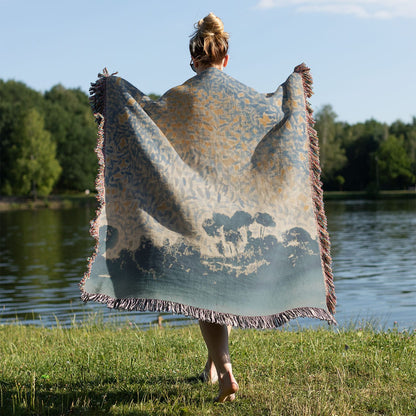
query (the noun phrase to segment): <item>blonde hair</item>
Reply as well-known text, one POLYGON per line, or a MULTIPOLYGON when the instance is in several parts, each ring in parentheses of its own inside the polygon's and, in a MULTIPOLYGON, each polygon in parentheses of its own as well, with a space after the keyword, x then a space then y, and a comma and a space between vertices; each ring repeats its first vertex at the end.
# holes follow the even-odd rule
POLYGON ((191 56, 203 65, 220 64, 228 52, 228 44, 229 34, 224 31, 223 21, 212 13, 195 23, 195 31, 190 40, 189 47, 191 56))

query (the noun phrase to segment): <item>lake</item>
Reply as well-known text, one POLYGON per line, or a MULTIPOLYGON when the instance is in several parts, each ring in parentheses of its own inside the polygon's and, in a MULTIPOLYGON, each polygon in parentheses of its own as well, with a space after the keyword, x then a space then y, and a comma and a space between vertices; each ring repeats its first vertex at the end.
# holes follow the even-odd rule
MULTIPOLYGON (((55 210, 42 209, 38 210, 0 212, 0 324, 19 323, 54 326, 59 322, 63 327, 84 321, 96 313, 101 319, 135 323, 140 326, 145 327, 157 321, 158 313, 144 313, 111 311, 103 305, 92 303, 85 304, 80 301, 78 285, 86 269, 87 259, 93 252, 94 241, 89 235, 89 222, 94 216, 95 206, 55 210)), ((328 229, 331 237, 333 264, 338 302, 336 318, 340 326, 361 325, 363 321, 368 321, 380 329, 416 329, 416 199, 362 200, 329 201, 325 204, 328 218, 328 229)), ((164 321, 172 325, 183 325, 194 321, 177 315, 163 314, 164 321)), ((315 320, 301 319, 292 322, 290 326, 316 326, 315 320)))

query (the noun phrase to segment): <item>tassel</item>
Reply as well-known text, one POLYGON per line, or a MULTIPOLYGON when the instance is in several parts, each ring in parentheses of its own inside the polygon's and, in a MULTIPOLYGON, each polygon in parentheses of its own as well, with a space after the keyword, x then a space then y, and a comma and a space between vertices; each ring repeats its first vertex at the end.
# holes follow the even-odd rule
POLYGON ((307 99, 313 95, 312 87, 313 83, 309 68, 303 63, 294 68, 294 72, 298 73, 302 76, 305 98, 305 108, 307 116, 309 141, 310 146, 309 153, 310 174, 312 187, 312 191, 315 209, 315 214, 318 227, 318 232, 320 244, 321 262, 324 274, 326 291, 326 302, 329 312, 334 314, 336 302, 335 289, 333 280, 332 263, 332 259, 330 253, 330 244, 329 235, 327 231, 327 224, 326 215, 324 209, 322 183, 320 180, 321 170, 319 160, 319 143, 317 133, 313 127, 315 123, 313 116, 313 111, 310 104, 307 99))

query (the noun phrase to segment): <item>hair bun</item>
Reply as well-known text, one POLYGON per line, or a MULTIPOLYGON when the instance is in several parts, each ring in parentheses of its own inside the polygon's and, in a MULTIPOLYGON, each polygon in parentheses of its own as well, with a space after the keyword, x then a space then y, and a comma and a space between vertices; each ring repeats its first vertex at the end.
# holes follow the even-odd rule
POLYGON ((219 17, 215 16, 212 12, 202 19, 198 20, 197 29, 205 36, 209 36, 222 35, 224 32, 224 27, 223 23, 219 17))

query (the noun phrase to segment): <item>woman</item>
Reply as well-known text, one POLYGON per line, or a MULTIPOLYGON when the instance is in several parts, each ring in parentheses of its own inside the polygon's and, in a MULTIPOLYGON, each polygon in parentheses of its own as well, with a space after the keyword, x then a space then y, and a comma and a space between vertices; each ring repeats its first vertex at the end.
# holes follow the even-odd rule
MULTIPOLYGON (((228 346, 228 337, 232 326, 221 325, 200 320, 199 325, 208 350, 208 359, 202 377, 205 380, 212 383, 219 382, 219 394, 216 400, 219 402, 230 401, 234 400, 235 394, 238 390, 238 385, 233 375, 228 346)), ((228 41, 229 37, 228 33, 224 31, 224 26, 220 18, 211 13, 196 24, 196 30, 190 41, 189 47, 191 56, 191 67, 198 75, 209 67, 213 67, 222 70, 227 66, 228 60, 228 41)))
POLYGON ((157 101, 153 101, 125 80, 105 73, 91 88, 91 102, 100 125, 97 149, 100 165, 97 188, 102 203, 91 232, 97 240, 97 246, 81 285, 82 299, 106 303, 108 307, 130 310, 174 312, 197 318, 208 350, 208 358, 202 377, 206 381, 219 383, 218 402, 233 401, 239 385, 233 375, 228 346, 230 326, 246 328, 275 328, 296 317, 310 317, 334 322, 335 297, 319 174, 318 143, 306 98, 311 95, 311 80, 303 64, 272 94, 260 94, 221 71, 228 63, 228 36, 220 19, 211 13, 199 22, 190 42, 191 64, 197 75, 167 92, 157 101))

